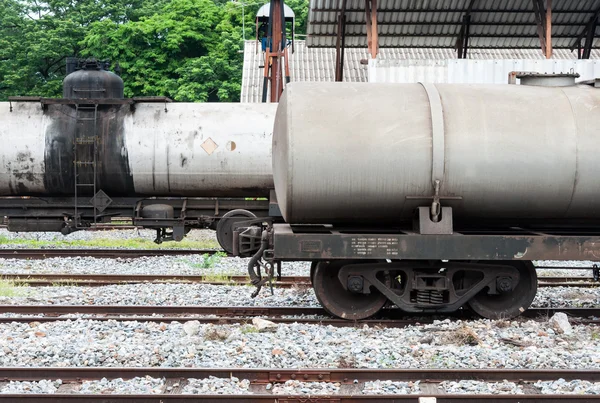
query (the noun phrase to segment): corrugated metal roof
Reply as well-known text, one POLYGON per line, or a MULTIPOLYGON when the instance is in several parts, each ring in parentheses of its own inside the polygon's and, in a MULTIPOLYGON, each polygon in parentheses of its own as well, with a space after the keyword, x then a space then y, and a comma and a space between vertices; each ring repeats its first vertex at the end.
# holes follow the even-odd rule
MULTIPOLYGON (((305 41, 295 40, 295 53, 290 55, 290 72, 292 81, 334 81, 335 77, 334 65, 335 61, 335 48, 309 48, 305 41)), ((261 102, 263 78, 263 69, 257 66, 262 65, 263 55, 259 45, 253 40, 249 40, 245 42, 241 98, 241 102, 261 102)), ((396 48, 385 48, 380 51, 379 60, 439 60, 456 59, 456 54, 452 49, 396 48)), ((488 60, 501 59, 512 59, 541 60, 545 59, 541 51, 537 49, 473 49, 469 55, 470 59, 488 60)), ((363 82, 368 81, 368 66, 360 62, 368 58, 367 48, 347 48, 345 52, 344 81, 363 82)), ((553 59, 577 59, 576 53, 565 50, 555 50, 553 59)), ((593 50, 591 57, 600 60, 600 51, 593 50)))
MULTIPOLYGON (((467 12, 471 0, 378 0, 378 30, 380 47, 405 48, 454 48, 460 30, 463 17, 467 12)), ((475 0, 471 13, 469 48, 511 48, 536 49, 540 47, 532 4, 532 0, 475 0)), ((600 0, 553 0, 552 25, 553 47, 559 49, 569 49, 577 36, 583 32, 585 26, 600 8, 600 0)), ((335 47, 337 31, 337 16, 344 0, 310 0, 307 28, 307 43, 309 47, 335 47)), ((364 6, 366 0, 346 0, 346 39, 345 43, 347 47, 367 47, 364 6)), ((593 48, 600 48, 600 40, 596 37, 593 48)))
MULTIPOLYGON (((317 48, 309 49, 304 41, 295 41, 295 51, 292 55, 290 48, 289 56, 291 81, 335 81, 335 49, 329 48, 317 48)), ((262 96, 263 79, 264 69, 259 67, 264 61, 260 44, 252 40, 247 40, 245 44, 241 97, 240 102, 261 102, 262 96)), ((367 49, 346 49, 345 56, 344 77, 345 81, 362 82, 367 82, 367 65, 361 65, 360 61, 367 58, 367 49)))

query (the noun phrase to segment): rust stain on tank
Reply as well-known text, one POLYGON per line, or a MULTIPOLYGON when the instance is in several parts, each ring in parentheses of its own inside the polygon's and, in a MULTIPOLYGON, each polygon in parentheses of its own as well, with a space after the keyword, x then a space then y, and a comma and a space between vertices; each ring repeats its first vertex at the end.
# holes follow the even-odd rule
POLYGON ((16 158, 17 161, 20 162, 25 162, 28 160, 32 161, 31 154, 31 152, 30 151, 26 151, 24 152, 18 152, 16 158))

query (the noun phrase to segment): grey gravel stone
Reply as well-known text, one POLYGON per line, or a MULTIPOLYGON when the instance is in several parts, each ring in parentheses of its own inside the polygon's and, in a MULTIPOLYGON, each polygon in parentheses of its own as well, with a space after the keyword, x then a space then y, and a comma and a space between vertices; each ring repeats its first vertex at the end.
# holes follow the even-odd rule
MULTIPOLYGON (((0 259, 0 273, 5 274, 96 274, 119 275, 199 275, 216 278, 235 275, 247 275, 247 266, 249 259, 226 257, 214 260, 211 267, 205 267, 205 256, 199 254, 195 255, 146 257, 134 258, 119 258, 115 259, 86 257, 75 257, 53 258, 35 260, 13 259, 0 259)), ((289 276, 309 276, 310 265, 305 262, 283 262, 282 267, 282 274, 289 276)))
POLYGON ((546 288, 538 288, 536 296, 532 304, 533 307, 584 307, 591 308, 600 306, 600 287, 590 288, 566 287, 548 287, 546 288))
POLYGON ((523 387, 513 382, 504 381, 502 382, 486 382, 467 380, 460 381, 445 381, 440 383, 439 387, 448 394, 524 394, 523 387))
POLYGON ((183 329, 185 333, 189 336, 193 336, 197 334, 198 334, 200 327, 200 322, 196 320, 192 320, 194 321, 188 321, 183 324, 183 329))
POLYGON ((338 393, 340 389, 340 383, 318 382, 303 382, 295 380, 289 380, 282 384, 275 384, 272 389, 272 394, 285 395, 329 395, 338 393))
POLYGON ((54 394, 58 389, 63 382, 60 380, 41 380, 33 382, 25 381, 12 381, 3 387, 0 391, 1 394, 54 394))
POLYGON ((61 286, 55 287, 28 287, 19 289, 17 295, 9 297, 0 297, 0 304, 19 304, 94 305, 194 305, 217 306, 320 306, 311 288, 293 288, 289 289, 275 288, 273 295, 265 289, 254 300, 250 296, 254 288, 245 286, 222 286, 206 284, 163 284, 141 283, 126 285, 115 285, 96 287, 61 286))
POLYGON ((77 320, 36 324, 16 323, 0 325, 0 366, 131 366, 136 367, 151 366, 174 367, 321 368, 352 367, 365 368, 600 368, 600 341, 593 326, 575 325, 571 336, 546 333, 547 324, 533 321, 512 321, 509 327, 500 327, 493 321, 438 321, 430 325, 412 326, 400 329, 384 328, 336 328, 329 326, 298 324, 279 324, 273 333, 247 332, 245 325, 200 325, 198 335, 187 336, 181 323, 155 323, 77 320), (476 345, 447 343, 452 334, 465 327, 471 329, 481 341, 476 345), (503 337, 528 343, 527 348, 505 344, 503 337), (431 344, 418 343, 427 334, 434 335, 431 344))
POLYGON ((588 381, 579 380, 565 381, 563 378, 556 381, 539 381, 534 384, 543 394, 591 394, 596 395, 600 394, 600 382, 593 383, 588 381))
POLYGON ((572 327, 566 314, 561 312, 558 312, 551 317, 549 321, 549 325, 559 334, 572 334, 572 327))
MULTIPOLYGON (((315 307, 320 306, 311 287, 274 288, 274 295, 264 288, 255 299, 249 297, 255 288, 246 286, 225 286, 202 284, 165 283, 161 284, 143 283, 126 285, 114 285, 99 287, 78 287, 68 286, 19 288, 15 295, 8 297, 0 297, 0 304, 10 304, 105 305, 195 305, 218 306, 300 306, 315 307)), ((600 288, 551 287, 538 289, 538 293, 531 307, 593 307, 600 306, 600 288)))
POLYGON ((259 332, 272 332, 276 331, 278 325, 273 322, 260 318, 252 318, 252 323, 256 328, 259 332))
POLYGON ((374 381, 366 382, 362 391, 363 394, 394 394, 414 394, 422 392, 419 386, 420 381, 412 382, 399 382, 387 380, 383 381, 379 380, 374 381))
POLYGON ((246 379, 240 380, 236 377, 226 378, 219 378, 211 376, 207 379, 198 379, 190 378, 182 393, 185 394, 197 394, 201 395, 208 394, 253 394, 249 391, 250 381, 246 379))
POLYGON ((124 380, 120 378, 109 380, 105 378, 94 381, 84 381, 81 386, 79 393, 86 394, 161 394, 164 387, 164 379, 150 377, 149 375, 145 377, 138 377, 128 380, 124 380))

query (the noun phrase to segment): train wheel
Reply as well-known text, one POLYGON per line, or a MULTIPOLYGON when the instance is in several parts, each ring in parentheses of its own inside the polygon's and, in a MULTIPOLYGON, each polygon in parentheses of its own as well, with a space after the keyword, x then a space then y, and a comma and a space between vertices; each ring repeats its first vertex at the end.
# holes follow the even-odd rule
POLYGON ((238 222, 251 218, 257 218, 255 214, 247 210, 241 209, 237 209, 226 212, 218 222, 216 232, 217 239, 221 247, 228 253, 233 253, 233 225, 238 222))
MULTIPOLYGON (((320 262, 316 265, 313 276, 313 287, 317 298, 325 310, 332 315, 340 318, 352 320, 359 320, 367 318, 375 314, 383 308, 388 299, 373 287, 370 294, 358 294, 344 289, 338 278, 339 270, 345 265, 355 263, 351 261, 332 261, 330 262, 320 262)), ((384 283, 389 286, 391 281, 389 274, 385 274, 384 283)))
POLYGON ((318 261, 312 261, 311 263, 310 272, 310 276, 311 284, 314 284, 314 274, 316 270, 316 268, 319 263, 318 261))
POLYGON ((474 312, 483 317, 491 319, 509 319, 520 315, 523 311, 529 307, 535 297, 537 290, 537 274, 534 265, 528 261, 512 261, 508 262, 498 262, 504 265, 513 265, 519 272, 519 281, 510 291, 492 295, 488 294, 486 288, 468 302, 468 305, 474 312))

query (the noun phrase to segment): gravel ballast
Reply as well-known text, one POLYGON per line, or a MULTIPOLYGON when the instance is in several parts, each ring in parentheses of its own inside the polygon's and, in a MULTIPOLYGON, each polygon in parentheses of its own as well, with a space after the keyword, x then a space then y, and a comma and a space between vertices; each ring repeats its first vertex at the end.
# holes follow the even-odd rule
MULTIPOLYGON (((460 369, 494 368, 555 369, 600 369, 600 330, 593 326, 575 325, 571 334, 560 334, 546 321, 520 319, 510 321, 470 320, 446 320, 403 328, 336 327, 301 324, 280 324, 266 332, 260 332, 252 325, 206 325, 188 322, 161 323, 101 321, 83 319, 43 323, 9 323, 0 325, 0 366, 43 367, 170 367, 317 368, 437 368, 460 369)), ((254 287, 195 284, 135 284, 97 287, 23 287, 13 296, 0 298, 0 304, 141 305, 270 306, 319 306, 311 288, 276 289, 273 297, 266 288, 254 299, 249 298, 254 287)), ((288 381, 257 387, 245 379, 227 378, 186 379, 182 384, 168 385, 164 379, 142 377, 129 380, 120 379, 87 381, 75 386, 71 393, 90 393, 95 394, 134 393, 235 394, 268 393, 279 395, 332 395, 352 392, 359 394, 423 394, 421 380, 406 382, 379 380, 353 385, 325 382, 288 381)), ((181 256, 132 259, 58 258, 39 260, 0 259, 0 273, 142 274, 245 275, 248 259, 223 258, 206 268, 204 256, 181 256)), ((548 394, 600 394, 600 384, 581 380, 567 381, 561 380, 520 383, 509 382, 447 381, 437 385, 443 393, 493 394, 518 394, 534 392, 548 394)), ((600 307, 600 288, 553 288, 539 288, 533 307, 600 307)), ((67 386, 59 380, 43 380, 36 382, 9 382, 2 385, 0 393, 63 393, 67 386)), ((66 238, 71 240, 126 239, 138 237, 138 230, 129 231, 77 232, 66 238)), ((304 261, 283 264, 283 275, 308 276, 310 265, 304 261)), ((590 270, 539 270, 538 275, 591 276, 590 270)), ((65 240, 61 234, 18 234, 18 237, 39 240, 65 240)), ((589 267, 593 262, 535 262, 539 265, 589 267)), ((201 240, 213 240, 214 232, 198 231, 191 234, 201 240)), ((153 239, 154 231, 142 231, 143 238, 153 239)), ((0 235, 13 239, 14 234, 0 231, 0 235)))
MULTIPOLYGON (((114 285, 97 287, 81 286, 27 287, 15 287, 10 296, 0 297, 0 305, 44 305, 48 304, 61 305, 190 305, 213 306, 297 306, 316 307, 320 306, 311 287, 301 286, 290 288, 274 288, 274 296, 266 286, 254 300, 250 296, 255 287, 244 285, 230 285, 151 283, 138 283, 140 284, 114 285)), ((600 307, 600 288, 553 287, 551 288, 539 288, 532 307, 600 307)))
POLYGON ((0 366, 105 366, 109 367, 124 366, 285 368, 318 367, 398 368, 600 368, 600 338, 597 328, 590 326, 574 326, 571 335, 557 335, 547 322, 461 321, 437 321, 433 324, 400 329, 384 328, 346 328, 301 324, 278 324, 274 332, 259 333, 250 325, 197 325, 191 335, 185 331, 182 323, 154 323, 76 320, 72 321, 27 324, 13 323, 0 325, 0 366), (519 342, 522 346, 514 346, 513 341, 519 342))
MULTIPOLYGON (((116 241, 121 240, 125 241, 130 240, 146 240, 153 241, 156 237, 156 231, 151 229, 125 229, 107 230, 85 231, 87 230, 76 231, 67 235, 63 235, 59 232, 11 232, 4 228, 0 228, 0 237, 4 241, 0 248, 27 247, 36 248, 35 242, 54 243, 60 244, 62 242, 85 241, 112 240, 116 241), (22 243, 24 241, 34 241, 30 245, 22 243)), ((216 244, 216 239, 215 232, 211 230, 202 230, 192 229, 186 236, 186 240, 201 242, 206 242, 216 244)), ((65 248, 64 244, 56 247, 65 248)), ((48 245, 47 248, 52 248, 52 245, 48 245)))
MULTIPOLYGON (((120 258, 116 259, 85 257, 71 257, 42 259, 38 260, 14 259, 0 259, 0 273, 5 274, 74 274, 137 275, 192 275, 215 276, 248 275, 247 267, 249 259, 228 257, 217 258, 207 267, 203 267, 207 258, 199 254, 197 255, 148 257, 135 258, 120 258)), ((306 262, 283 262, 282 267, 282 276, 309 276, 310 264, 306 262)))

